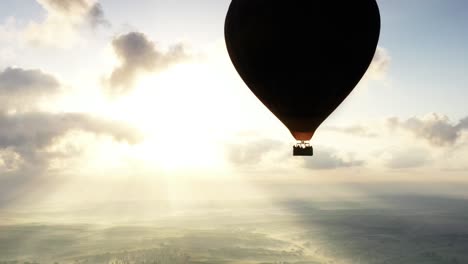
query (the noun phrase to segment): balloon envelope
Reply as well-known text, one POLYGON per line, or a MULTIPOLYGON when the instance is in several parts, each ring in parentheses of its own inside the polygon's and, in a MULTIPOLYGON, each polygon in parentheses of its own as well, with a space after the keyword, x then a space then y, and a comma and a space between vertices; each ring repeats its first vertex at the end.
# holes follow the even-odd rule
POLYGON ((363 76, 372 60, 376 49, 380 31, 380 15, 376 0, 252 0, 232 0, 225 22, 225 40, 230 57, 237 71, 247 85, 269 110, 281 120, 297 140, 310 140, 316 129, 338 106, 346 98, 363 76))

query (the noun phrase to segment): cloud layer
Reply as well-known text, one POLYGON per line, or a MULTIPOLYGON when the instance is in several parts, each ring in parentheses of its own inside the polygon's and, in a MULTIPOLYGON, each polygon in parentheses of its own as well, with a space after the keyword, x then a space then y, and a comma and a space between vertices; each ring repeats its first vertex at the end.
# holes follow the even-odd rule
POLYGON ((356 167, 364 165, 364 161, 355 159, 351 156, 347 158, 342 157, 335 151, 331 149, 318 148, 316 149, 320 149, 319 153, 314 155, 313 157, 307 158, 304 159, 304 164, 305 168, 309 169, 320 170, 326 170, 342 168, 356 167))
POLYGON ((391 129, 399 128, 411 132, 415 137, 425 139, 431 144, 435 146, 446 146, 455 144, 462 134, 464 130, 468 129, 468 117, 461 120, 456 124, 453 124, 447 116, 434 113, 422 118, 414 117, 402 121, 397 118, 390 118, 386 121, 391 129))
POLYGON ((32 70, 28 70, 20 68, 13 68, 9 67, 0 73, 0 110, 20 110, 29 109, 42 99, 56 95, 60 92, 60 83, 56 78, 37 69, 32 70))
POLYGON ((247 143, 239 144, 232 144, 227 147, 226 157, 230 163, 236 166, 255 165, 259 164, 268 154, 281 148, 284 144, 278 141, 270 139, 258 139, 247 143))
POLYGON ((86 132, 96 135, 107 135, 118 141, 124 141, 132 144, 138 142, 141 138, 140 134, 134 129, 124 124, 105 120, 84 114, 80 114, 64 113, 60 114, 35 112, 29 113, 11 115, 5 114, 0 114, 0 150, 5 155, 0 155, 0 159, 5 167, 16 167, 11 163, 20 160, 24 165, 36 167, 43 167, 47 165, 50 157, 55 153, 48 152, 47 149, 52 146, 59 140, 65 137, 69 132, 78 131, 86 132))
POLYGON ((186 52, 182 44, 177 44, 169 48, 169 51, 163 51, 158 48, 155 43, 149 40, 145 34, 138 32, 131 32, 114 39, 112 43, 113 48, 121 63, 120 65, 114 69, 108 81, 109 91, 112 94, 123 94, 131 90, 134 81, 138 74, 142 72, 155 72, 164 70, 173 65, 189 57, 186 52))
POLYGON ((324 129, 331 131, 338 132, 346 134, 355 136, 373 138, 378 136, 379 135, 370 129, 370 128, 359 125, 351 125, 353 126, 343 127, 338 127, 334 126, 324 127, 324 129))
POLYGON ((52 153, 48 149, 67 136, 70 132, 79 131, 96 135, 104 135, 112 137, 115 141, 123 141, 133 144, 141 140, 141 135, 133 128, 121 123, 107 120, 82 113, 61 113, 41 112, 37 106, 41 101, 46 99, 50 101, 55 100, 54 96, 59 95, 63 92, 59 81, 54 77, 37 69, 8 68, 0 72, 0 170, 14 170, 23 171, 27 168, 36 168, 34 174, 38 173, 37 169, 46 168, 52 158, 56 157, 58 153, 52 153))
POLYGON ((389 153, 389 157, 384 159, 384 165, 391 169, 405 169, 421 167, 431 161, 431 158, 427 150, 420 149, 416 148, 411 148, 411 147, 404 150, 400 150, 389 153))
POLYGON ((29 94, 34 93, 32 94, 55 92, 59 89, 59 83, 52 75, 46 74, 39 70, 27 70, 19 68, 15 68, 8 67, 4 71, 0 72, 0 94, 14 95, 29 94))

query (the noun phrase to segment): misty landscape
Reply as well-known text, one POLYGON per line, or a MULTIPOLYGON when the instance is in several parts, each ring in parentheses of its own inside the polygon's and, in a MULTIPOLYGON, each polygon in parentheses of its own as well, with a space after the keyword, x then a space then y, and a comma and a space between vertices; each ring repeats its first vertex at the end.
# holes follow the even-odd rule
POLYGON ((214 0, 0 0, 0 264, 468 264, 468 33, 468 0, 370 0, 348 1, 214 0))
POLYGON ((0 228, 0 264, 25 263, 159 263, 275 263, 318 264, 333 263, 392 264, 468 263, 468 203, 464 198, 436 195, 388 195, 384 194, 362 199, 331 201, 308 199, 287 199, 267 202, 261 201, 245 203, 229 201, 186 202, 183 210, 170 210, 169 204, 162 201, 113 203, 104 204, 71 212, 59 211, 45 213, 33 212, 8 212, 9 219, 2 219, 2 223, 15 222, 17 224, 3 224, 0 228), (152 203, 154 212, 143 221, 121 220, 131 215, 142 219, 142 206, 150 209, 152 203), (34 216, 42 215, 41 222, 31 222, 17 223, 34 216), (64 219, 81 219, 82 223, 74 223, 64 219))

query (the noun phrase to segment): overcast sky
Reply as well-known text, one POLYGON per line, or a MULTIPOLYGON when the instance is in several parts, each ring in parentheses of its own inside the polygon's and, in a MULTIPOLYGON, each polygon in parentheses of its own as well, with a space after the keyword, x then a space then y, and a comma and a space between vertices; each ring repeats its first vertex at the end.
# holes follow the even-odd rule
POLYGON ((367 74, 349 97, 321 126, 314 137, 315 157, 291 158, 293 139, 286 128, 261 104, 242 82, 230 61, 224 44, 223 29, 229 0, 101 0, 2 0, 0 4, 0 202, 0 206, 13 204, 22 199, 59 200, 80 199, 85 191, 89 200, 95 197, 114 199, 116 185, 128 198, 186 198, 192 195, 227 198, 232 194, 257 196, 251 181, 276 182, 397 181, 464 181, 468 170, 468 108, 468 48, 468 3, 464 0, 378 1, 382 19, 381 39, 373 62, 367 74), (231 189, 220 194, 209 186, 210 182, 230 182, 231 189), (200 181, 209 187, 200 188, 200 181))

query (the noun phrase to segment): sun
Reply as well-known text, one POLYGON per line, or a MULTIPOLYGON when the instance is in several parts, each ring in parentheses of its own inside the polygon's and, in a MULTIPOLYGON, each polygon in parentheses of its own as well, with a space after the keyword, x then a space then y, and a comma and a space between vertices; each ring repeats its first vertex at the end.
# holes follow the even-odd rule
POLYGON ((128 123, 140 130, 144 135, 144 141, 135 146, 133 153, 140 159, 167 170, 199 169, 222 166, 223 160, 222 137, 229 130, 218 121, 223 119, 225 114, 219 107, 219 101, 212 101, 213 95, 213 88, 205 82, 207 71, 201 64, 188 64, 186 65, 178 65, 164 72, 141 77, 136 83, 134 91, 115 100, 111 104, 105 111, 105 115, 111 118, 128 123))
MULTIPOLYGON (((121 155, 126 157, 130 154, 133 158, 144 161, 150 166, 164 169, 168 171, 193 171, 198 169, 206 171, 213 171, 225 169, 229 165, 225 158, 228 145, 232 142, 238 140, 238 136, 244 132, 261 129, 270 133, 278 127, 277 120, 259 103, 257 98, 246 88, 239 77, 222 63, 217 56, 215 59, 196 60, 182 64, 175 65, 170 68, 160 72, 142 73, 135 82, 130 92, 110 99, 105 94, 101 94, 100 100, 91 100, 98 95, 92 97, 87 94, 82 95, 80 100, 71 97, 66 106, 86 111, 109 120, 113 120, 127 124, 139 130, 144 136, 143 141, 128 149, 121 155)), ((111 147, 107 156, 118 156, 111 147)))

